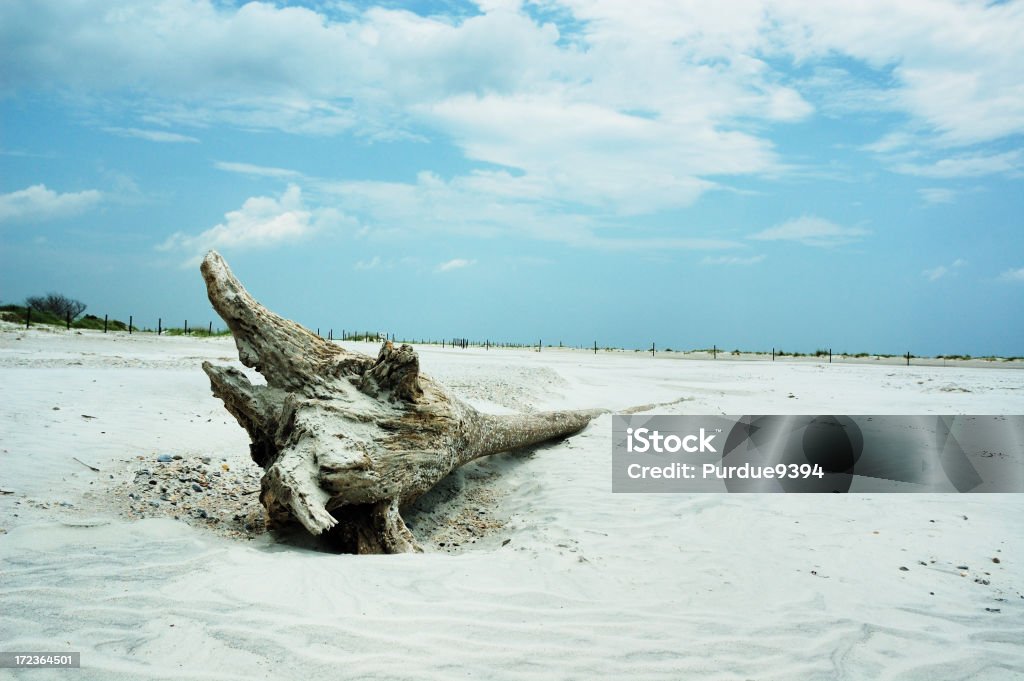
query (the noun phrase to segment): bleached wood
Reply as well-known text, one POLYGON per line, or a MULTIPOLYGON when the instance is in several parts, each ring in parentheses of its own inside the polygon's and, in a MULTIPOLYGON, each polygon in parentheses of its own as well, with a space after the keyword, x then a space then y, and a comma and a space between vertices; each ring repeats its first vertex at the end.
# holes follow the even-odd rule
POLYGON ((478 457, 524 447, 576 433, 602 410, 562 411, 506 416, 485 415, 450 394, 438 382, 420 373, 418 357, 412 347, 384 342, 376 358, 347 350, 264 308, 244 289, 221 256, 212 250, 200 265, 211 303, 232 331, 241 362, 264 375, 267 385, 256 386, 238 369, 203 363, 214 393, 251 437, 250 456, 265 470, 260 498, 272 521, 298 521, 313 535, 329 531, 339 544, 356 553, 395 553, 421 550, 402 519, 400 509, 424 493, 453 470, 478 457))

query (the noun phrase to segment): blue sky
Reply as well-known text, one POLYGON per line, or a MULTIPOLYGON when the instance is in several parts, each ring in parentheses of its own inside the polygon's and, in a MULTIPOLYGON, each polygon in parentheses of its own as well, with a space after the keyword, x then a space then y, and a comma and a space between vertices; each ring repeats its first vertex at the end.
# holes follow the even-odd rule
POLYGON ((82 299, 95 314, 204 324, 214 318, 196 266, 203 253, 215 247, 262 302, 314 329, 381 329, 412 337, 449 337, 678 348, 724 348, 1024 355, 1024 4, 910 0, 901 3, 556 1, 235 3, 204 0, 123 1, 7 0, 0 13, 0 300, 11 303, 52 289, 82 299))

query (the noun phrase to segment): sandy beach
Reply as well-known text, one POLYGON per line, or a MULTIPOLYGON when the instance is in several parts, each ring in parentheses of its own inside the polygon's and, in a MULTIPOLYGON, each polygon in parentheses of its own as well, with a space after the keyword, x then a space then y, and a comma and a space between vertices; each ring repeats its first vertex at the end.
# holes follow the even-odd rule
MULTIPOLYGON (((333 555, 267 532, 248 515, 261 509, 244 491, 259 470, 248 458, 247 437, 212 395, 200 361, 236 362, 233 340, 6 328, 0 333, 0 490, 0 639, 8 650, 81 651, 82 670, 0 671, 2 678, 164 679, 343 678, 417 679, 686 678, 743 679, 1024 679, 1023 498, 1019 495, 839 495, 611 494, 610 415, 570 439, 472 464, 447 479, 407 518, 427 554, 390 556, 333 555), (161 502, 159 472, 170 465, 210 482, 189 504, 161 502)), ((636 353, 454 349, 420 347, 422 368, 479 409, 498 413, 597 406, 617 410, 646 404, 660 414, 827 413, 917 414, 1018 413, 1024 412, 1024 375, 1017 369, 713 360, 673 361, 636 353)), ((377 346, 352 342, 347 348, 373 354, 377 346)))
POLYGON ((606 0, 0 0, 0 681, 692 681, 1024 681, 1024 77, 1024 0, 637 2, 606 0), (37 655, 72 656, 64 667, 31 668, 37 655))

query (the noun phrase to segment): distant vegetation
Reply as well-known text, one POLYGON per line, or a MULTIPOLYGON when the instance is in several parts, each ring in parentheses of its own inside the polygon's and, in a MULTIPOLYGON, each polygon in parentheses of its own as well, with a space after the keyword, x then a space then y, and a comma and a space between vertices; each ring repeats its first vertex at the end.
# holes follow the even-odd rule
MULTIPOLYGON (((104 330, 104 318, 89 314, 79 316, 87 308, 84 303, 59 294, 50 293, 45 296, 30 297, 24 302, 31 303, 31 324, 65 327, 70 313, 72 329, 104 330)), ((880 359, 906 358, 906 354, 832 352, 828 349, 818 348, 812 353, 788 352, 781 348, 774 351, 775 358, 826 357, 832 355, 836 357, 863 359, 867 358, 880 359)), ((26 323, 27 305, 0 304, 0 320, 22 325, 26 323)), ((934 359, 958 361, 979 360, 994 362, 1024 361, 1024 356, 999 357, 992 355, 977 357, 967 354, 936 355, 934 359)), ((190 328, 187 335, 198 337, 219 337, 232 335, 230 329, 216 329, 211 332, 209 327, 190 328)), ((379 342, 383 335, 371 332, 345 333, 344 339, 336 336, 335 340, 379 342)), ((489 342, 489 348, 536 348, 537 344, 489 342)), ((747 354, 768 356, 770 352, 746 351, 736 348, 731 351, 719 349, 718 354, 736 356, 747 354)), ((692 350, 683 350, 666 347, 658 352, 698 353, 713 354, 716 348, 699 348, 692 350)), ((106 324, 109 331, 128 331, 128 323, 111 318, 106 324)), ((186 336, 184 328, 163 328, 162 333, 169 336, 186 336)), ((416 344, 440 344, 440 341, 416 340, 401 340, 416 344)), ((598 348, 605 352, 622 352, 624 348, 606 346, 598 348)), ((134 326, 135 332, 156 333, 156 329, 134 326)), ((467 346, 484 347, 485 342, 469 341, 467 346)), ((634 348, 635 353, 650 352, 650 348, 634 348)), ((579 346, 584 350, 592 350, 591 346, 579 346)), ((920 357, 911 353, 911 360, 920 357)))
POLYGON ((86 310, 87 304, 60 294, 51 292, 43 296, 33 296, 26 299, 24 305, 32 308, 32 310, 52 315, 62 320, 74 320, 86 310))
MULTIPOLYGON (((27 316, 27 306, 6 304, 8 305, 0 305, 0 320, 25 325, 27 316)), ((65 327, 67 320, 66 316, 59 316, 33 307, 31 313, 31 323, 65 327)), ((103 319, 94 315, 88 314, 78 319, 72 318, 71 329, 85 329, 102 330, 104 326, 103 319)), ((108 320, 108 330, 119 330, 126 331, 128 327, 127 323, 117 320, 108 320)))

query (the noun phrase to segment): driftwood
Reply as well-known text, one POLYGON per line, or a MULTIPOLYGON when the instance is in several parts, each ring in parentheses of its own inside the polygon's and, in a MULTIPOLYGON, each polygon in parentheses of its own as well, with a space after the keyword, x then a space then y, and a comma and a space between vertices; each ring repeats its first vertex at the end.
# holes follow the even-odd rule
POLYGON ((267 385, 253 385, 241 370, 203 363, 214 393, 249 434, 251 456, 264 470, 260 498, 271 522, 297 521, 315 536, 327 532, 338 548, 355 553, 395 553, 421 550, 402 518, 400 509, 430 489, 451 471, 477 458, 535 444, 577 432, 602 411, 566 411, 502 416, 483 414, 450 394, 440 384, 420 373, 418 356, 411 346, 385 342, 376 358, 347 350, 264 308, 241 285, 220 255, 211 251, 200 265, 211 303, 232 331, 242 363, 264 375, 267 385))

